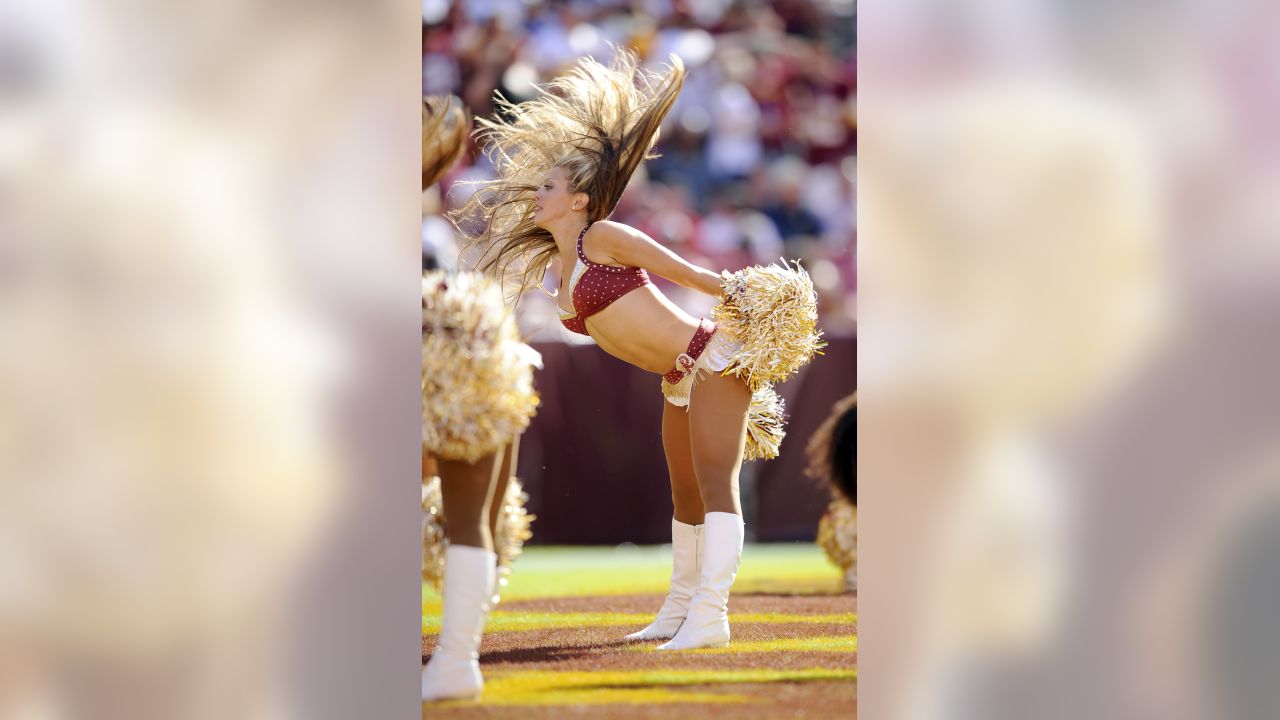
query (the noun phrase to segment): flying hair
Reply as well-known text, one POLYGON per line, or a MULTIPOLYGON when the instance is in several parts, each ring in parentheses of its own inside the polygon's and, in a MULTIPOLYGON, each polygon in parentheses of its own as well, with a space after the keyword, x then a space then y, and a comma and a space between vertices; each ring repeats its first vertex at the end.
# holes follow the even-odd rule
POLYGON ((634 53, 618 49, 608 67, 590 58, 582 58, 572 69, 539 88, 537 98, 515 104, 495 92, 496 119, 478 119, 476 132, 496 170, 495 180, 469 181, 476 189, 463 205, 448 215, 463 237, 461 258, 464 265, 501 280, 505 289, 515 285, 520 293, 540 286, 547 267, 559 251, 550 232, 533 224, 535 193, 550 169, 564 167, 572 193, 583 192, 590 198, 586 209, 588 223, 607 218, 615 209, 634 171, 651 155, 661 125, 683 85, 686 70, 678 56, 670 56, 670 64, 660 73, 641 68, 634 53))

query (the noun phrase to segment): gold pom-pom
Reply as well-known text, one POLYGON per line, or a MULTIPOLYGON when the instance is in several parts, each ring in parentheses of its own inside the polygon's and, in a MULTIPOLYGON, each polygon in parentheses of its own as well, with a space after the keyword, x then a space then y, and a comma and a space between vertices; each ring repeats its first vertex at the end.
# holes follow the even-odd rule
MULTIPOLYGON (((498 583, 491 605, 497 605, 501 588, 508 584, 512 563, 522 552, 523 544, 532 537, 531 524, 537 516, 529 514, 525 506, 528 499, 521 482, 515 477, 511 477, 504 494, 494 539, 494 550, 498 557, 498 583)), ((448 544, 445 533, 447 523, 444 515, 439 476, 423 479, 422 501, 423 513, 423 545, 422 580, 439 592, 443 583, 445 550, 448 544)))
POLYGON ((831 502, 819 525, 816 542, 825 552, 829 560, 844 572, 846 590, 856 591, 856 556, 857 511, 855 506, 842 497, 831 502))
POLYGON ((783 381, 811 359, 826 343, 820 340, 821 332, 816 330, 816 298, 810 277, 797 262, 793 269, 784 260, 782 265, 754 266, 732 273, 721 273, 722 297, 712 311, 713 320, 742 346, 728 372, 744 377, 753 388, 783 381))
POLYGON ((753 392, 748 418, 744 460, 749 461, 759 459, 769 460, 777 457, 781 443, 785 436, 785 404, 769 384, 764 384, 757 388, 753 392))
POLYGON ((424 582, 439 591, 443 583, 445 550, 447 546, 440 482, 440 478, 434 476, 422 480, 422 504, 423 514, 422 537, 423 544, 422 567, 422 578, 424 582))
POLYGON ((542 364, 538 353, 519 341, 515 322, 504 304, 499 286, 478 275, 467 273, 448 275, 439 270, 423 274, 423 351, 422 382, 423 438, 426 451, 447 459, 474 462, 520 434, 528 425, 539 401, 532 382, 532 366, 542 364))

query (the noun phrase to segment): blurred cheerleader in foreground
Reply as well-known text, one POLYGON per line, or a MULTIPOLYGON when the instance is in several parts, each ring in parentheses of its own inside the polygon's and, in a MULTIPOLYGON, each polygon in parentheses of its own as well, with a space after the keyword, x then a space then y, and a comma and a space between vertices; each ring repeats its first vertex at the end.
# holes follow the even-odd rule
POLYGON ((661 73, 640 69, 632 54, 620 51, 608 67, 588 58, 544 88, 539 98, 516 105, 497 98, 503 121, 478 121, 498 178, 480 183, 466 204, 450 215, 465 238, 463 258, 520 293, 540 287, 549 264, 558 257, 565 269, 557 298, 563 324, 572 332, 590 336, 609 354, 660 376, 665 398, 662 431, 675 509, 672 525, 674 558, 671 590, 655 621, 629 639, 669 639, 659 650, 724 647, 730 640, 726 600, 740 564, 744 535, 737 481, 742 460, 774 457, 783 436, 781 403, 770 385, 791 375, 821 347, 812 284, 803 269, 781 265, 720 274, 694 266, 634 228, 608 220, 632 175, 656 143, 659 127, 683 85, 685 71, 678 57, 661 73), (696 319, 671 303, 650 283, 649 272, 720 299, 709 318, 696 319))
POLYGON ((837 402, 830 415, 815 432, 806 449, 810 460, 806 472, 809 476, 827 482, 833 498, 820 522, 816 541, 831 561, 843 571, 845 591, 855 592, 857 588, 856 566, 857 496, 856 464, 857 420, 857 394, 853 393, 837 402))
MULTIPOLYGON (((422 278, 423 344, 422 388, 424 473, 423 578, 442 591, 443 609, 439 642, 422 674, 422 700, 468 697, 478 694, 484 685, 478 663, 478 651, 486 616, 496 599, 499 577, 529 534, 519 483, 506 483, 515 464, 516 439, 527 426, 539 400, 532 386, 532 367, 541 363, 537 353, 521 342, 497 285, 476 274, 430 271, 422 278)), ((455 99, 428 98, 423 105, 423 187, 437 180, 459 154, 471 122, 455 99)))

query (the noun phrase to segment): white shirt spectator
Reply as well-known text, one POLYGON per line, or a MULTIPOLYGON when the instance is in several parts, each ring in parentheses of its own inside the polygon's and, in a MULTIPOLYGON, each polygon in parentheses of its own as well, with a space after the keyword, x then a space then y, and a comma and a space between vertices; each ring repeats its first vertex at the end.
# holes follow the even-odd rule
POLYGON ((767 216, 757 211, 749 210, 744 210, 739 212, 738 223, 741 234, 745 237, 753 258, 755 262, 766 263, 774 261, 784 253, 784 243, 773 221, 767 216))
POLYGON ((708 148, 710 169, 713 175, 720 177, 745 176, 761 162, 762 149, 759 133, 760 109, 747 89, 738 83, 730 83, 723 86, 716 91, 712 105, 712 121, 708 148))
POLYGON ((735 215, 730 212, 714 211, 702 219, 698 227, 696 248, 701 252, 711 254, 719 254, 732 252, 740 247, 741 235, 735 215))

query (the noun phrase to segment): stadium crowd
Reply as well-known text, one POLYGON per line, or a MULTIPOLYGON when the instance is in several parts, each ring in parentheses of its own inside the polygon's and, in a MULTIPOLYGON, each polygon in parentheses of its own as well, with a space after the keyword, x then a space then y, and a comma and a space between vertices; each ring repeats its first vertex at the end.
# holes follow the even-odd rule
MULTIPOLYGON (((689 69, 686 85, 662 130, 654 158, 635 177, 611 219, 637 227, 691 261, 713 269, 732 270, 785 257, 802 261, 818 291, 820 325, 830 337, 856 334, 856 80, 853 0, 645 0, 581 2, 547 2, 519 0, 423 0, 422 57, 424 95, 457 94, 477 118, 492 115, 495 89, 514 102, 534 96, 535 89, 586 54, 607 63, 614 46, 631 48, 649 65, 659 66, 674 52, 689 69)), ((456 182, 491 177, 491 168, 477 146, 471 148, 438 186, 423 193, 423 268, 456 264, 455 232, 441 213, 465 200, 466 186, 456 182)), ((554 300, 541 293, 527 293, 519 304, 521 329, 530 339, 578 341, 558 323, 554 300)), ((655 278, 671 299, 696 316, 708 309, 713 299, 655 278)))

